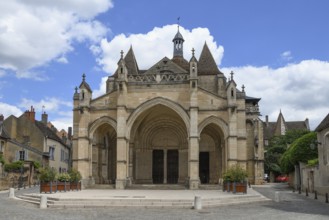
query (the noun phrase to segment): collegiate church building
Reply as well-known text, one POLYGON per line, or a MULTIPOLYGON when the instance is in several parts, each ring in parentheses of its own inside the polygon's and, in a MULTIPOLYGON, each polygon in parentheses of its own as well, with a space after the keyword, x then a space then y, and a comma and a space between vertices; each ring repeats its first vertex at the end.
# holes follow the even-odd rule
POLYGON ((183 48, 184 40, 179 30, 173 40, 173 58, 165 57, 146 70, 139 69, 132 46, 125 56, 122 51, 116 72, 108 77, 105 95, 92 99, 92 91, 83 74, 81 85, 76 90, 74 95, 73 142, 73 167, 81 172, 84 186, 89 186, 95 184, 114 184, 117 189, 123 189, 133 184, 178 184, 185 185, 190 189, 197 189, 203 184, 216 184, 221 183, 223 174, 228 167, 234 164, 239 164, 248 171, 248 178, 251 183, 261 184, 263 177, 263 124, 259 118, 259 98, 248 97, 244 90, 244 86, 239 90, 233 78, 233 72, 228 79, 218 68, 208 47, 205 43, 199 59, 195 57, 193 48, 190 60, 186 60, 183 55, 183 48))

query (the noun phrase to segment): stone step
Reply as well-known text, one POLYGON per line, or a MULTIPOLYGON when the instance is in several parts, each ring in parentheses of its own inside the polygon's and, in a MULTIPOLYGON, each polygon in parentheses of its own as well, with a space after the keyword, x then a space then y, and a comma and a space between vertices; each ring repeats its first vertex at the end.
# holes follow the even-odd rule
POLYGON ((113 184, 96 184, 92 185, 86 188, 89 189, 115 189, 115 185, 113 184))
POLYGON ((134 184, 132 185, 127 187, 128 190, 131 189, 137 190, 135 189, 142 190, 184 190, 187 188, 183 185, 179 184, 134 184))

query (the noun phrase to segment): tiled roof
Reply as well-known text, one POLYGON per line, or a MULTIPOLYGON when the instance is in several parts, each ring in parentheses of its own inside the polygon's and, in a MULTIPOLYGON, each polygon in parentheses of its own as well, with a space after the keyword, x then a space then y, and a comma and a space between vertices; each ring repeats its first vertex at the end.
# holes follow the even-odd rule
POLYGON ((172 59, 172 61, 187 71, 189 71, 189 62, 182 57, 180 56, 174 56, 172 59))
POLYGON ((37 126, 42 133, 48 138, 52 139, 61 143, 64 145, 66 144, 62 141, 62 139, 57 136, 56 132, 55 132, 47 126, 42 122, 38 121, 35 121, 36 126, 37 126))
POLYGON ((315 130, 317 132, 319 132, 329 127, 329 113, 321 122, 317 127, 315 130))
POLYGON ((134 75, 139 73, 139 70, 135 57, 132 47, 130 47, 130 48, 124 59, 125 61, 126 66, 128 70, 128 74, 134 74, 134 75))
POLYGON ((309 128, 307 122, 308 121, 285 121, 283 116, 281 112, 280 113, 276 122, 267 122, 269 123, 264 122, 264 139, 270 140, 273 136, 278 135, 280 135, 281 122, 282 124, 283 122, 286 129, 286 131, 295 130, 309 130, 309 128))
POLYGON ((219 70, 215 61, 206 43, 205 43, 200 56, 198 64, 198 75, 213 75, 222 74, 219 70))
POLYGON ((162 72, 177 73, 188 73, 187 71, 180 66, 178 65, 174 62, 169 59, 170 58, 165 57, 162 59, 145 72, 144 74, 154 74, 158 72, 158 71, 162 72))

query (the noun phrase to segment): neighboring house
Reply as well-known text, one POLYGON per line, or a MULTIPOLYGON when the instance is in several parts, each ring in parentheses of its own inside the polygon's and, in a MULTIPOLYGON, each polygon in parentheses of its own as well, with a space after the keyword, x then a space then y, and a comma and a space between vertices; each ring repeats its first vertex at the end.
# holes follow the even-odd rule
MULTIPOLYGON (((9 135, 7 133, 4 128, 3 123, 4 117, 1 113, 0 118, 0 157, 1 155, 4 159, 5 157, 5 153, 4 155, 5 150, 7 147, 8 140, 10 139, 9 135)), ((0 162, 0 176, 2 176, 3 172, 3 166, 0 162)))
POLYGON ((68 145, 60 138, 56 134, 53 130, 47 127, 48 117, 47 113, 42 113, 42 121, 35 120, 35 112, 32 106, 30 111, 27 111, 18 118, 12 115, 5 119, 3 123, 7 133, 10 138, 7 142, 5 155, 5 159, 9 162, 20 160, 35 160, 41 162, 43 166, 48 165, 60 172, 69 170, 70 146, 68 145))
MULTIPOLYGON (((274 122, 269 122, 269 118, 266 114, 265 121, 266 122, 263 122, 264 143, 265 151, 269 144, 270 140, 275 136, 285 135, 287 131, 296 130, 310 130, 309 124, 309 120, 307 118, 303 121, 286 121, 281 111, 280 109, 280 112, 276 121, 274 122)), ((295 174, 290 174, 289 177, 289 182, 290 184, 295 186, 295 179, 296 181, 300 179, 299 174, 297 178, 296 176, 298 172, 295 174)), ((272 172, 268 174, 271 182, 274 182, 276 177, 275 176, 272 172)))
POLYGON ((317 127, 315 130, 317 133, 317 143, 315 143, 318 149, 318 157, 319 161, 318 170, 315 174, 314 178, 315 180, 315 190, 316 190, 320 193, 324 194, 329 192, 329 114, 328 114, 317 127))
POLYGON ((274 122, 269 122, 268 116, 266 114, 266 119, 263 123, 264 133, 264 143, 265 147, 269 145, 269 142, 272 137, 276 136, 285 135, 286 132, 292 130, 310 130, 309 124, 309 120, 307 118, 303 121, 285 121, 284 117, 280 109, 280 112, 276 121, 274 122))
POLYGON ((81 83, 74 93, 73 126, 74 135, 73 142, 73 167, 78 169, 82 175, 84 185, 93 184, 115 184, 115 188, 125 188, 131 184, 179 184, 184 185, 191 189, 197 189, 201 185, 222 183, 223 174, 231 165, 238 164, 248 171, 250 182, 258 184, 262 182, 264 173, 263 132, 263 125, 259 117, 260 113, 258 103, 260 99, 247 96, 243 84, 239 90, 231 72, 228 79, 219 69, 206 43, 205 43, 198 60, 192 48, 189 62, 184 58, 183 53, 184 38, 178 30, 173 40, 173 58, 164 57, 146 70, 139 70, 132 46, 125 56, 122 51, 116 72, 106 81, 106 93, 100 97, 92 98, 92 91, 84 75, 81 83))

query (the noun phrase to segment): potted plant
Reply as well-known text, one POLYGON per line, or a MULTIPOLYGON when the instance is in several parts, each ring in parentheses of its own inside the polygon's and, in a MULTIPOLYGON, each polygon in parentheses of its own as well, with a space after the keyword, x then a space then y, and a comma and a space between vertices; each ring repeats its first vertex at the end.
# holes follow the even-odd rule
POLYGON ((229 181, 232 182, 232 188, 230 187, 231 191, 234 193, 238 192, 247 193, 247 184, 246 179, 248 175, 247 176, 247 171, 240 166, 240 165, 237 164, 232 166, 225 172, 224 177, 229 178, 229 181))
POLYGON ((70 190, 70 175, 67 173, 61 173, 57 175, 57 190, 60 191, 65 191, 65 192, 69 190, 70 190))
POLYGON ((230 170, 226 171, 223 175, 223 191, 227 191, 228 192, 232 191, 233 187, 232 189, 232 183, 231 185, 232 180, 232 176, 230 172, 230 170))
POLYGON ((40 168, 39 171, 40 189, 40 193, 45 192, 45 193, 50 192, 50 193, 55 192, 56 192, 57 187, 56 186, 56 174, 57 174, 56 170, 47 166, 48 167, 40 168))
POLYGON ((69 170, 70 179, 71 183, 70 186, 71 190, 77 189, 75 190, 81 190, 81 181, 82 177, 80 172, 79 171, 75 169, 70 169, 72 170, 69 170))

